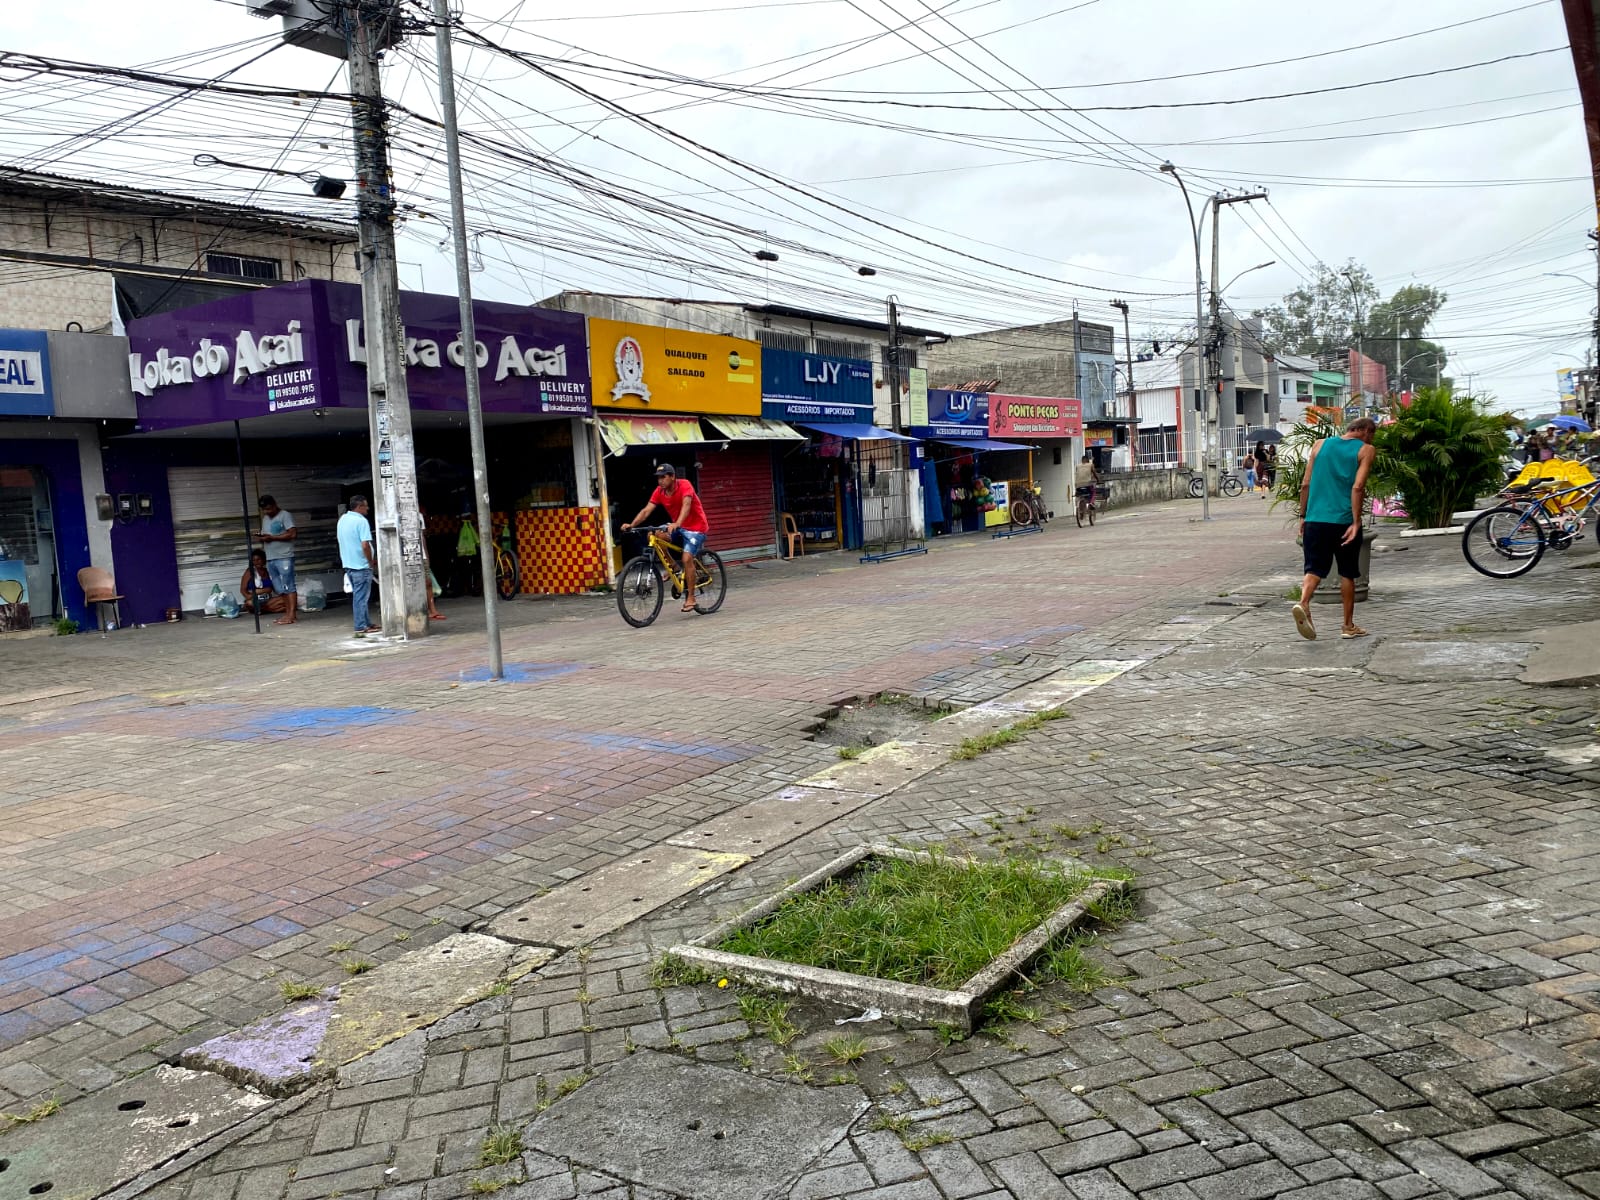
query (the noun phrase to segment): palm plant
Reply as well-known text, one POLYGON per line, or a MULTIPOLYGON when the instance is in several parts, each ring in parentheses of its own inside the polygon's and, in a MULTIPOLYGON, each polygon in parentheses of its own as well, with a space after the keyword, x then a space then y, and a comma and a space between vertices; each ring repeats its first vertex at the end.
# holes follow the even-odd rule
POLYGON ((1416 528, 1448 527, 1456 510, 1473 505, 1479 495, 1495 491, 1504 481, 1501 458, 1510 449, 1504 416, 1489 412, 1479 399, 1467 394, 1456 395, 1449 387, 1419 388, 1409 405, 1393 407, 1390 420, 1380 426, 1375 437, 1377 486, 1368 487, 1373 494, 1400 494, 1416 528))
POLYGON ((1297 510, 1308 461, 1316 443, 1330 436, 1337 436, 1344 430, 1342 421, 1326 409, 1309 414, 1309 419, 1297 423, 1291 431, 1283 437, 1277 452, 1277 466, 1273 495, 1272 508, 1287 502, 1297 510))

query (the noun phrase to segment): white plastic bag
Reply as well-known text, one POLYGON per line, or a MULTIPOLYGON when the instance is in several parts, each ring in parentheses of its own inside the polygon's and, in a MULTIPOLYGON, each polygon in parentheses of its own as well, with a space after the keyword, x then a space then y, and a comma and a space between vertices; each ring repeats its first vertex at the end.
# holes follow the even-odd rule
POLYGON ((307 581, 300 590, 299 606, 307 612, 324 611, 327 604, 327 595, 325 587, 321 580, 313 578, 307 581))
POLYGON ((212 589, 204 604, 204 616, 217 616, 218 605, 223 595, 223 591, 219 584, 214 584, 212 589))

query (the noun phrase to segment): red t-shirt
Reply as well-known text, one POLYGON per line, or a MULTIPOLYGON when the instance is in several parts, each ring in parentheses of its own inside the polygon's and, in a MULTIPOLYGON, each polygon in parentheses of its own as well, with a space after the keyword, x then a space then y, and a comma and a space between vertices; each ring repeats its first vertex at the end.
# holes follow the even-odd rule
POLYGON ((668 513, 668 519, 688 532, 709 533, 709 526, 701 502, 692 485, 685 480, 680 479, 675 482, 671 495, 667 494, 658 486, 651 495, 651 503, 659 506, 668 513), (688 515, 680 522, 679 517, 685 496, 690 500, 688 515))

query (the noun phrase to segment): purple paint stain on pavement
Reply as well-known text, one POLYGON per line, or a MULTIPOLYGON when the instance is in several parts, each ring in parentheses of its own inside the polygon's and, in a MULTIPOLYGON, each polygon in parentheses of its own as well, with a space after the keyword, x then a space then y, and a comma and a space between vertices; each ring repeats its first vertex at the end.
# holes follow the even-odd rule
POLYGON ((290 1095, 312 1082, 318 1071, 316 1059, 334 1009, 332 1000, 315 1000, 274 1015, 241 1030, 214 1038, 184 1052, 180 1059, 185 1066, 215 1071, 238 1083, 252 1085, 272 1096, 290 1095))

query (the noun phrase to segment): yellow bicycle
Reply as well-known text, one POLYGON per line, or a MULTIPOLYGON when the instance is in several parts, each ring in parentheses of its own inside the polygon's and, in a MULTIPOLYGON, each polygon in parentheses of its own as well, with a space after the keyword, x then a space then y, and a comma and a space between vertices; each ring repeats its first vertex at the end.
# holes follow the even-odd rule
MULTIPOLYGON (((617 601, 620 614, 627 623, 637 628, 648 626, 658 617, 669 589, 673 599, 685 594, 685 580, 681 565, 681 549, 662 534, 666 526, 635 526, 636 531, 649 534, 647 552, 630 559, 623 567, 617 581, 617 601)), ((709 550, 702 550, 695 558, 695 612, 706 615, 716 612, 722 606, 726 589, 726 572, 720 556, 709 550)))

